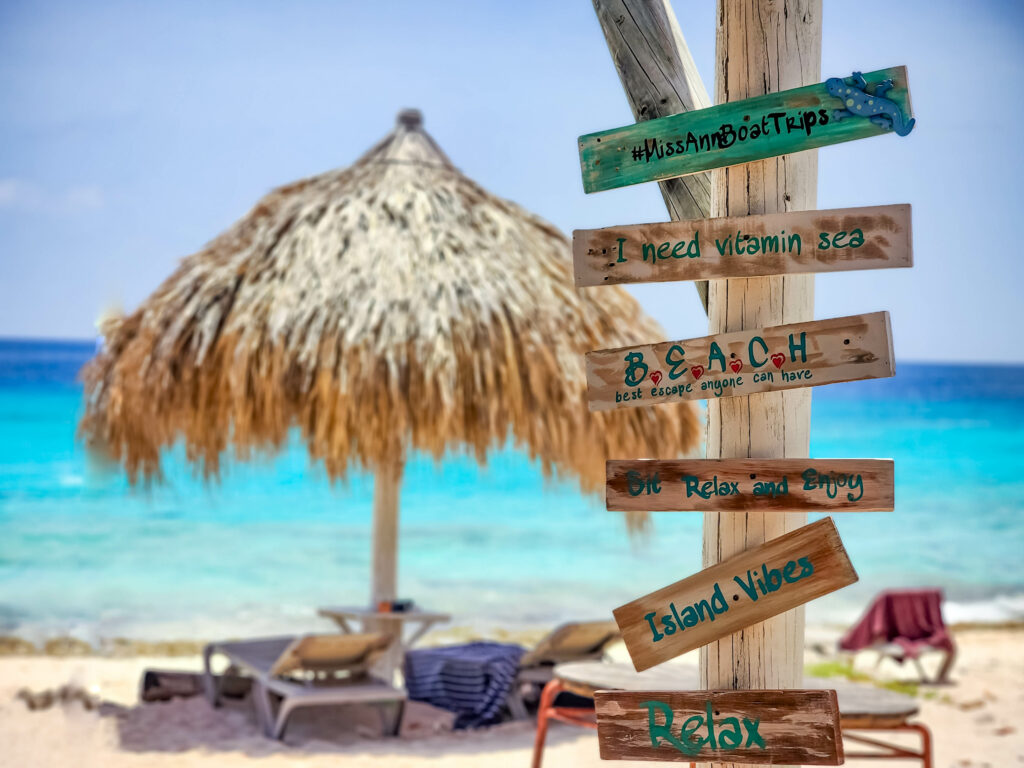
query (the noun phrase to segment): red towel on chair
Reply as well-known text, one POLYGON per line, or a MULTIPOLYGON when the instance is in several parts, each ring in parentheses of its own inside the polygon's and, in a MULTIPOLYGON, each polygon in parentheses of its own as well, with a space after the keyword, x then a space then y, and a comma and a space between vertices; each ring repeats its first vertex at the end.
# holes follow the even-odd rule
POLYGON ((846 633, 839 643, 840 649, 855 652, 879 643, 897 643, 903 650, 906 658, 916 658, 923 650, 938 649, 952 653, 954 649, 953 641, 945 625, 941 610, 943 596, 941 589, 916 589, 912 590, 892 590, 881 593, 869 607, 859 622, 846 633))

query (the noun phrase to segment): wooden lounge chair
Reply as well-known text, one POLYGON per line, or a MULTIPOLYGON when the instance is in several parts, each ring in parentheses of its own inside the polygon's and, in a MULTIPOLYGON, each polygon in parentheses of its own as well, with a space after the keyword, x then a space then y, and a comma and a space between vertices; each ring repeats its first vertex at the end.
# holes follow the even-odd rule
POLYGON ((252 694, 260 726, 267 737, 278 739, 282 738, 289 716, 299 707, 330 706, 358 703, 392 705, 393 714, 388 715, 384 705, 380 710, 384 732, 392 734, 396 733, 402 705, 406 698, 405 692, 369 675, 369 666, 386 650, 392 639, 382 634, 333 634, 265 638, 245 641, 210 643, 204 650, 203 690, 213 707, 219 705, 218 679, 212 674, 211 661, 215 654, 225 655, 233 668, 253 677, 252 694), (275 714, 275 698, 280 700, 275 714))
POLYGON ((560 625, 540 640, 536 646, 522 657, 518 673, 508 695, 507 704, 514 719, 526 719, 528 714, 522 694, 523 687, 541 687, 552 679, 554 666, 559 663, 577 661, 603 661, 608 646, 622 636, 614 620, 571 622, 560 625))

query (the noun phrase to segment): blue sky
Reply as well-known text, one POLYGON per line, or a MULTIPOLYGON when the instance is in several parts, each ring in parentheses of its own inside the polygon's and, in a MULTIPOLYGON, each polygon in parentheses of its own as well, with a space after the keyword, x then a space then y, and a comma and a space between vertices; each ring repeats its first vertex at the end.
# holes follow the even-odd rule
MULTIPOLYGON (((583 195, 575 139, 580 134, 633 122, 588 0, 548 2, 390 2, 0 3, 0 336, 90 338, 99 312, 111 307, 133 308, 186 256, 228 226, 269 189, 297 178, 348 164, 389 130, 400 107, 423 109, 426 127, 462 170, 487 188, 548 218, 564 230, 666 219, 665 209, 654 184, 583 195)), ((1024 78, 1024 4, 1011 2, 888 2, 825 0, 823 77, 907 64, 918 127, 904 140, 891 135, 820 150, 819 208, 910 202, 914 207, 915 268, 817 277, 817 317, 890 310, 898 359, 1024 362, 1024 348, 1015 342, 1024 272, 1011 226, 1020 218, 1022 100, 1012 95, 1024 78)), ((674 283, 632 289, 673 338, 704 335, 707 326, 691 285, 674 283)), ((681 26, 709 90, 713 91, 714 23, 712 0, 675 0, 681 26)))

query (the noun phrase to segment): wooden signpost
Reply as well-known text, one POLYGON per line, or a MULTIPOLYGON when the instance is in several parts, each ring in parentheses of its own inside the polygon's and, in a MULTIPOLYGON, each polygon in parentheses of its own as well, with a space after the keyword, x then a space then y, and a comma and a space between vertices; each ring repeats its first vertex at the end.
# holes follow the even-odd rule
POLYGON ((576 230, 573 235, 574 282, 578 287, 616 284, 763 276, 768 275, 912 267, 911 206, 903 204, 871 207, 796 212, 611 227, 591 230, 576 230))
POLYGON ((892 511, 894 507, 894 465, 892 460, 836 459, 730 459, 708 460, 609 460, 606 464, 606 508, 615 511, 789 511, 798 510, 838 512, 851 511, 892 511))
POLYGON ((737 400, 733 397, 895 375, 889 315, 882 312, 813 322, 813 273, 912 266, 910 205, 816 211, 816 147, 889 133, 907 136, 914 127, 906 68, 899 67, 820 81, 821 2, 722 0, 717 2, 716 106, 700 109, 703 90, 667 0, 595 0, 595 7, 638 124, 579 137, 583 186, 586 193, 660 180, 674 221, 575 231, 572 243, 577 287, 680 280, 711 281, 705 297, 712 336, 590 352, 586 360, 590 410, 708 399, 708 460, 624 460, 607 462, 607 507, 616 511, 704 511, 704 570, 613 610, 635 668, 640 672, 699 647, 703 691, 597 691, 596 702, 601 758, 772 765, 782 764, 839 765, 844 760, 835 691, 794 690, 801 680, 803 620, 799 605, 858 581, 831 517, 805 526, 806 511, 891 511, 894 507, 892 460, 802 459, 808 450, 809 396, 793 393, 737 400), (677 178, 721 168, 712 178, 711 219, 678 220, 707 213, 701 177, 677 178))
POLYGON ((888 312, 868 314, 737 332, 681 341, 589 352, 586 356, 589 406, 592 411, 701 399, 712 399, 895 375, 890 322, 888 312))
POLYGON ((731 691, 597 691, 595 697, 600 755, 604 760, 638 760, 813 765, 841 765, 844 759, 837 699, 835 690, 781 690, 731 691))
POLYGON ((720 562, 694 575, 616 608, 613 613, 635 668, 642 671, 734 632, 856 582, 857 577, 831 518, 824 518, 720 562))
POLYGON ((842 78, 832 78, 823 83, 796 88, 581 136, 579 147, 584 189, 588 193, 705 171, 892 132, 905 136, 914 126, 906 68, 896 67, 842 78))

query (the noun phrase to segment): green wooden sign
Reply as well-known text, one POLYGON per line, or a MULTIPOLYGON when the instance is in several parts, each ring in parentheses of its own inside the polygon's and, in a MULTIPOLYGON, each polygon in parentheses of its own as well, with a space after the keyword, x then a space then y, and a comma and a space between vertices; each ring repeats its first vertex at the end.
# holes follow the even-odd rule
POLYGON ((843 78, 831 78, 826 82, 648 121, 579 137, 579 144, 583 183, 587 193, 680 176, 887 133, 907 134, 914 126, 906 67, 896 67, 843 78))

